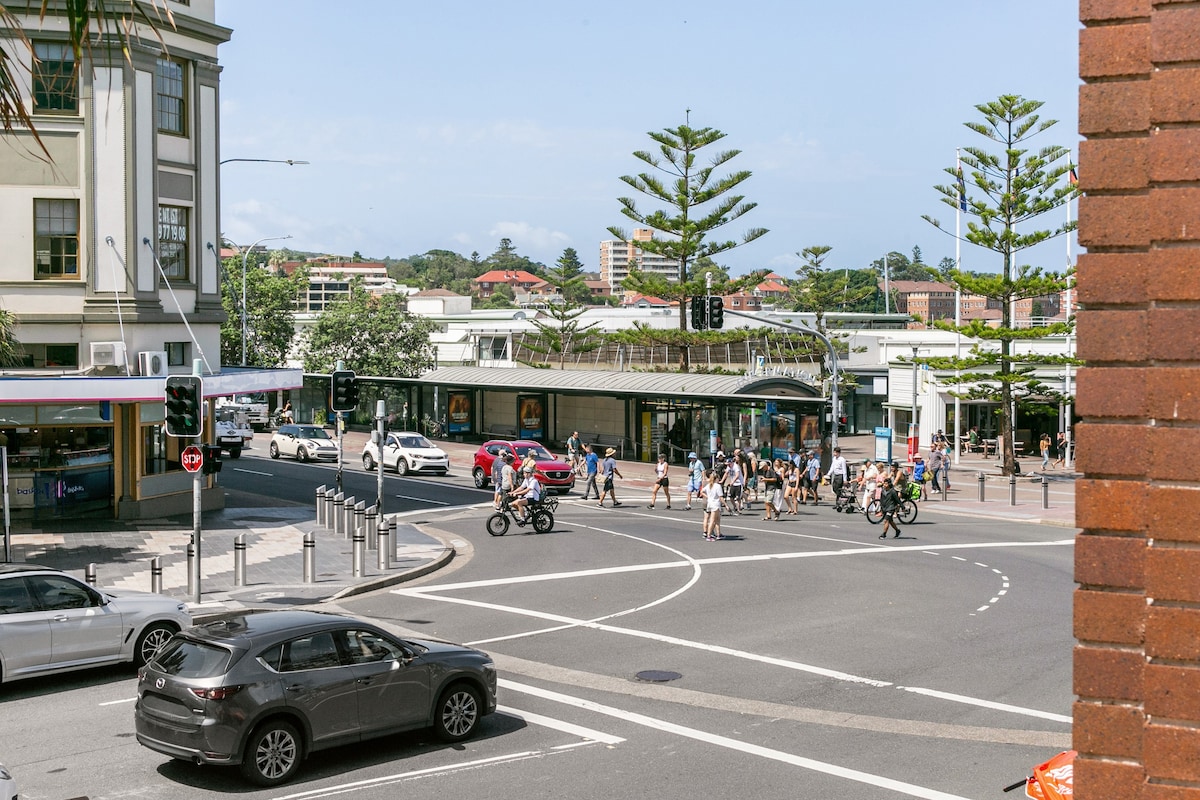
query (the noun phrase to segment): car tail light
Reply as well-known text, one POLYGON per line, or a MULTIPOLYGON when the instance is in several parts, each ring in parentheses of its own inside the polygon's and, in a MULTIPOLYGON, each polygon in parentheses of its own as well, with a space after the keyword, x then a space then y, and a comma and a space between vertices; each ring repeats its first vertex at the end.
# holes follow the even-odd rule
POLYGON ((190 691, 199 698, 207 700, 219 701, 230 698, 238 692, 243 687, 238 685, 236 686, 230 686, 210 688, 191 688, 190 691))

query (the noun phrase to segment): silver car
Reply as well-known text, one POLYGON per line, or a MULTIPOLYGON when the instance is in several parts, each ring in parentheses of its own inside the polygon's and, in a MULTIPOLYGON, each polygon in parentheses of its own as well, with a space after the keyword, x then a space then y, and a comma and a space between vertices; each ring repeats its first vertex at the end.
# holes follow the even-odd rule
POLYGON ((459 741, 475 734, 482 717, 495 711, 497 678, 494 663, 486 653, 459 645, 396 637, 366 621, 339 615, 294 610, 236 614, 177 633, 139 672, 135 725, 138 742, 154 751, 199 764, 240 765, 243 776, 257 785, 272 786, 292 779, 307 753, 402 731, 431 727, 442 740, 459 741))
POLYGON ((10 772, 5 768, 3 764, 0 764, 0 800, 18 800, 18 796, 16 783, 10 772))
POLYGON ((282 455, 293 456, 299 461, 303 462, 315 459, 322 461, 336 461, 338 456, 337 444, 323 428, 315 425, 284 424, 279 427, 272 437, 269 447, 269 456, 275 460, 282 455))
POLYGON ((99 590, 59 570, 33 564, 0 564, 0 682, 128 661, 140 666, 176 632, 193 624, 185 603, 162 595, 131 591, 99 590))

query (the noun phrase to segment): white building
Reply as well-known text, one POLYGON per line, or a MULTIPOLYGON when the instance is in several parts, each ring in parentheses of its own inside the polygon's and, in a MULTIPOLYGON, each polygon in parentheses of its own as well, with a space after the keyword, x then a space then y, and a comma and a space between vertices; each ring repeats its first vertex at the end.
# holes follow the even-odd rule
POLYGON ((644 273, 661 275, 671 282, 679 282, 679 261, 644 251, 636 242, 653 240, 653 229, 634 229, 632 240, 605 240, 600 243, 600 267, 601 279, 608 283, 613 292, 620 289, 622 282, 628 275, 631 260, 644 273))

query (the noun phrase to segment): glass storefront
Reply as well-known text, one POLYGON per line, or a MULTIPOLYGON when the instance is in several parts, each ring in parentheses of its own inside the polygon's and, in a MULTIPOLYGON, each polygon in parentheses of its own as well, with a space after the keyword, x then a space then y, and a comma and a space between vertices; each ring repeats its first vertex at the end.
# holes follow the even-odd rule
POLYGON ((52 516, 111 508, 113 493, 113 430, 110 405, 106 402, 76 405, 0 406, 0 444, 7 448, 11 507, 16 511, 32 509, 35 517, 52 516))

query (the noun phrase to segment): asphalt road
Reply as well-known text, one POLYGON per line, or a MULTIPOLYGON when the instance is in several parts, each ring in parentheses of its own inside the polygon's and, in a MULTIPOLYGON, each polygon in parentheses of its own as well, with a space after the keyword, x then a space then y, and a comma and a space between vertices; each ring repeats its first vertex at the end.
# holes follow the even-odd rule
MULTIPOLYGON (((423 636, 467 642, 493 653, 501 672, 500 713, 486 720, 479 738, 449 748, 421 732, 316 754, 293 784, 270 791, 248 790, 232 771, 174 763, 137 745, 132 736, 133 677, 118 669, 13 685, 0 691, 0 721, 6 761, 19 764, 22 798, 210 798, 234 793, 247 798, 388 798, 409 794, 525 800, 529 798, 680 798, 707 797, 986 798, 1070 744, 1072 536, 1066 529, 937 515, 926 509, 900 540, 879 541, 875 525, 822 507, 773 523, 751 515, 724 518, 726 541, 703 542, 698 512, 647 510, 628 492, 621 510, 564 500, 552 533, 487 536, 488 495, 464 488, 468 475, 450 479, 404 479, 395 494, 484 497, 482 508, 424 505, 426 523, 440 530, 460 551, 450 567, 414 583, 344 602, 342 608, 423 636), (644 669, 678 674, 662 683, 637 679, 644 669)), ((260 461, 284 490, 325 467, 260 461)))

